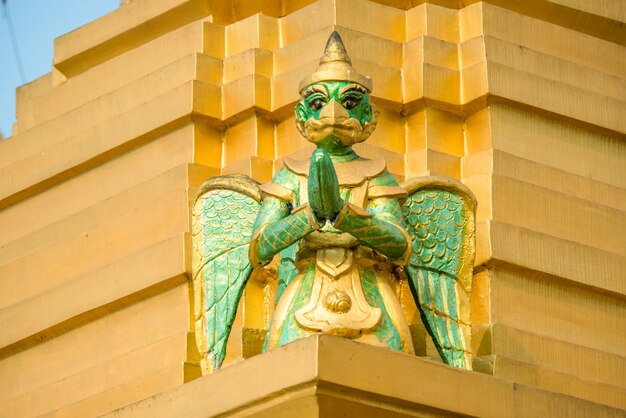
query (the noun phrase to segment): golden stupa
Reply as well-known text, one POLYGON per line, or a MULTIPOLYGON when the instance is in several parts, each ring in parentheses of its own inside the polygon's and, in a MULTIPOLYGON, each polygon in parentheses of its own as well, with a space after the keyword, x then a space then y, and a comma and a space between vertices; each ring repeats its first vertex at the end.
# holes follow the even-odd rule
POLYGON ((129 0, 111 13, 56 39, 51 72, 16 90, 16 120, 12 134, 0 146, 0 417, 180 416, 363 417, 437 416, 526 417, 553 416, 623 417, 626 412, 626 110, 626 17, 623 1, 525 0, 506 1, 312 0, 283 1, 129 0), (241 173, 265 183, 277 172, 284 157, 307 158, 313 147, 298 134, 293 113, 303 78, 312 73, 325 77, 339 66, 367 88, 380 111, 377 129, 368 141, 354 146, 360 156, 386 159, 387 169, 398 181, 423 175, 445 175, 462 181, 477 196, 477 249, 471 301, 473 372, 443 366, 417 316, 411 327, 416 357, 333 337, 312 337, 260 355, 276 283, 266 277, 251 278, 233 326, 222 372, 201 377, 193 323, 194 302, 190 288, 190 206, 198 187, 211 175, 241 173), (332 30, 340 32, 353 62, 318 61, 332 30))

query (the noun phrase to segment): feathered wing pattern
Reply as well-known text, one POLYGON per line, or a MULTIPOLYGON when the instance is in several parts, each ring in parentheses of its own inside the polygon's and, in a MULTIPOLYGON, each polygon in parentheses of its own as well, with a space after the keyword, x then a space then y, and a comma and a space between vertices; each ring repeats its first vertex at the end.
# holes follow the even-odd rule
POLYGON ((257 184, 250 177, 239 175, 214 177, 204 183, 193 205, 192 224, 193 247, 192 256, 192 270, 194 293, 194 314, 196 337, 204 371, 213 372, 219 369, 224 359, 227 342, 239 302, 252 269, 248 256, 248 250, 255 220, 260 207, 261 195, 257 184))
POLYGON ((439 177, 425 177, 409 180, 402 185, 410 195, 403 205, 404 217, 408 231, 412 238, 412 253, 409 263, 405 268, 412 292, 424 323, 434 342, 442 358, 446 363, 460 368, 471 369, 470 340, 471 336, 470 319, 470 296, 475 250, 475 198, 468 188, 455 180, 439 177))

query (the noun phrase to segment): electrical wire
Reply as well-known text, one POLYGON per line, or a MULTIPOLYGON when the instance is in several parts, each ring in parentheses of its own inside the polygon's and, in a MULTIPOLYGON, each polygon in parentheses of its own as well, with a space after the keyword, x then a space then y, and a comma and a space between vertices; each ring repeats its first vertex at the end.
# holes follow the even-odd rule
POLYGON ((26 84, 26 78, 21 59, 21 54, 19 48, 12 21, 8 6, 7 4, 7 0, 2 0, 3 9, 5 18, 6 18, 10 35, 15 58, 17 64, 21 79, 22 84, 26 84))

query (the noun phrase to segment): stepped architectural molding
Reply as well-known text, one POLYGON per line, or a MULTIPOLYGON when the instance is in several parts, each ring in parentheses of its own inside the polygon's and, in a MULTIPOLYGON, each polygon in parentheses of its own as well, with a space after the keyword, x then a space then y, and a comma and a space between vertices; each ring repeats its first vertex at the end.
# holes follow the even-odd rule
POLYGON ((0 144, 0 417, 73 416, 170 416, 185 410, 191 416, 230 415, 287 416, 390 416, 560 416, 624 416, 626 409, 626 78, 626 6, 620 0, 124 0, 117 10, 55 40, 51 72, 17 89, 14 132, 0 144), (439 175, 455 178, 470 188, 477 198, 477 247, 471 303, 473 371, 455 370, 443 365, 417 314, 410 326, 417 356, 411 357, 331 337, 313 337, 259 356, 268 325, 273 284, 261 277, 249 282, 233 327, 222 372, 202 378, 194 335, 191 275, 191 206, 200 184, 213 175, 240 173, 266 183, 282 166, 284 158, 306 159, 314 148, 297 131, 293 111, 299 99, 298 82, 317 68, 320 54, 332 30, 340 33, 358 72, 372 76, 372 100, 381 109, 376 132, 354 149, 365 158, 385 157, 388 171, 400 182, 416 176, 439 175), (236 394, 240 384, 249 392, 236 394))

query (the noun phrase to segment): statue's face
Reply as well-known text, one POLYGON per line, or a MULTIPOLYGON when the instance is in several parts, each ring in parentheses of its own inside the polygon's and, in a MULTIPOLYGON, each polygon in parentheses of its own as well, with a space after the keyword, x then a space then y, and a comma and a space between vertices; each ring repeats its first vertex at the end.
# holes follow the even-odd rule
POLYGON ((307 140, 329 151, 338 151, 342 149, 349 148, 355 143, 364 141, 374 131, 378 114, 378 110, 370 103, 368 91, 361 85, 346 81, 330 81, 312 84, 303 90, 302 97, 295 110, 297 127, 307 140))

